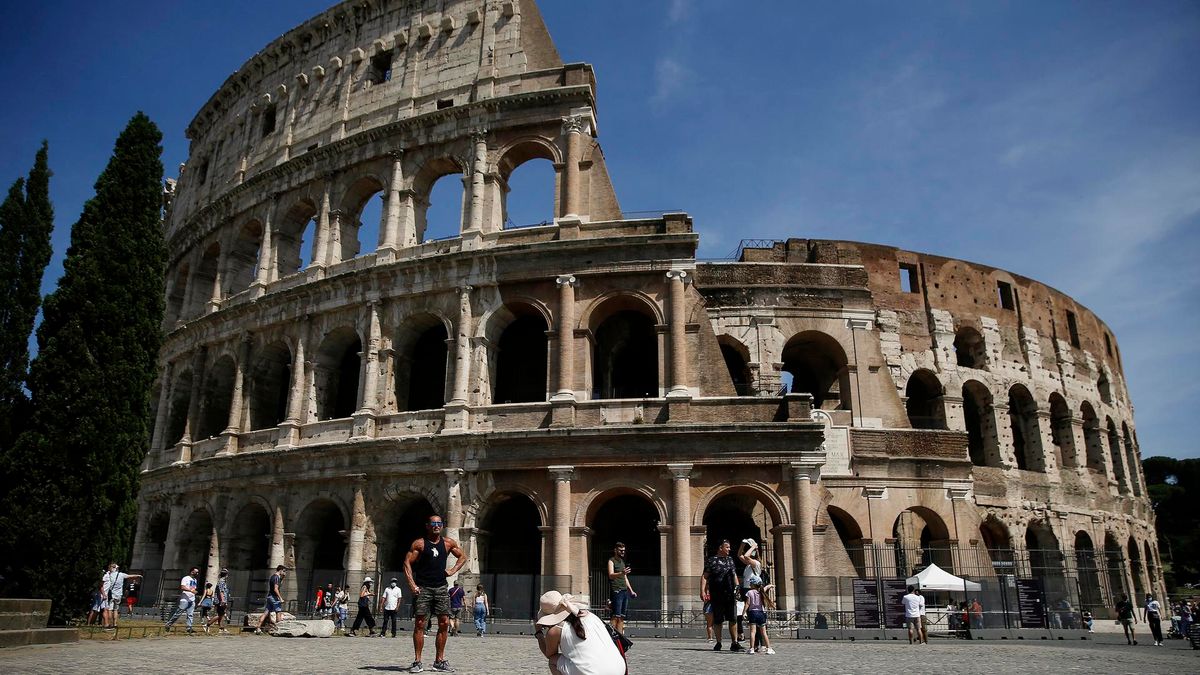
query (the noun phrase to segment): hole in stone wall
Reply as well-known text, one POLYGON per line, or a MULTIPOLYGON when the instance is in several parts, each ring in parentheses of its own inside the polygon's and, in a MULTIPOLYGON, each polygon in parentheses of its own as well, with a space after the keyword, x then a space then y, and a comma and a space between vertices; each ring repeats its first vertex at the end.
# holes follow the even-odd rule
POLYGON ((915 293, 919 292, 918 268, 915 264, 900 263, 899 267, 900 283, 901 291, 905 293, 915 293))

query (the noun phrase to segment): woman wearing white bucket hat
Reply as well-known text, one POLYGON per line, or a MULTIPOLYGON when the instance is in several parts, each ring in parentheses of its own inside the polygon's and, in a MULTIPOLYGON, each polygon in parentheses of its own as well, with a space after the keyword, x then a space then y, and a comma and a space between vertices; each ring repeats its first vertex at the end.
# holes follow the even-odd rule
POLYGON ((627 672, 625 661, 610 637, 604 624, 596 615, 575 604, 572 597, 555 591, 548 591, 540 597, 540 607, 535 634, 542 652, 548 659, 551 672, 563 675, 622 675, 627 672))

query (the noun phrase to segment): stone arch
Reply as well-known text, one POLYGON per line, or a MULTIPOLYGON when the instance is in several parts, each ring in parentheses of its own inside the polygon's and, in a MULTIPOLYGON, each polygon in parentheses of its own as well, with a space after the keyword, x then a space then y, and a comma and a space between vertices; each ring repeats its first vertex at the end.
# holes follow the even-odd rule
POLYGON ((393 338, 394 364, 394 390, 398 410, 406 411, 441 408, 448 399, 450 385, 449 376, 452 371, 449 360, 452 355, 447 344, 453 329, 451 322, 438 315, 426 312, 409 316, 399 323, 393 338))
MULTIPOLYGON (((549 163, 552 177, 550 186, 543 186, 538 196, 545 198, 548 191, 548 198, 540 211, 547 217, 541 222, 550 223, 559 212, 557 206, 561 201, 561 173, 557 167, 562 167, 561 153, 554 144, 542 138, 533 136, 525 136, 510 143, 500 151, 497 163, 498 188, 496 194, 500 202, 500 221, 504 227, 519 226, 533 223, 513 222, 512 215, 513 211, 522 209, 511 209, 510 195, 512 189, 511 178, 518 169, 531 163, 549 163)), ((522 203, 528 203, 519 197, 516 201, 522 203)))
POLYGON ((191 567, 197 567, 203 576, 208 568, 215 519, 207 504, 200 504, 191 510, 184 519, 183 526, 179 531, 174 566, 177 572, 186 573, 191 567))
POLYGON ((1082 424, 1086 450, 1086 467, 1091 470, 1102 474, 1106 472, 1106 466, 1105 453, 1102 441, 1099 419, 1092 405, 1085 400, 1081 405, 1080 411, 1082 419, 1082 424))
POLYGON ((752 396, 756 394, 753 388, 753 380, 749 365, 751 357, 748 348, 736 338, 727 334, 721 334, 717 339, 726 368, 731 380, 735 393, 739 396, 752 396))
POLYGON ((956 332, 953 347, 956 363, 959 367, 986 370, 987 364, 986 346, 982 336, 978 330, 971 326, 960 326, 956 332))
POLYGON ((318 420, 349 418, 358 408, 360 397, 360 381, 362 342, 357 330, 352 326, 341 326, 327 333, 316 353, 314 372, 317 415, 318 420))
POLYGON ((662 309, 654 299, 644 292, 633 290, 622 290, 620 291, 611 291, 597 297, 585 306, 577 321, 576 328, 594 331, 605 320, 618 311, 627 310, 634 311, 648 315, 657 325, 666 324, 662 309))
POLYGON ((188 417, 190 408, 193 379, 193 373, 191 369, 186 369, 176 375, 171 391, 171 398, 164 446, 169 447, 174 445, 182 439, 187 430, 188 417))
POLYGON ((1125 555, 1116 537, 1112 531, 1105 531, 1104 551, 1110 599, 1116 599, 1123 595, 1128 596, 1130 590, 1127 586, 1125 572, 1126 566, 1125 555))
POLYGON ((184 260, 177 266, 169 289, 166 298, 165 317, 167 326, 172 327, 175 322, 184 318, 185 305, 188 291, 188 286, 187 282, 190 275, 190 264, 184 260))
POLYGON ((946 429, 946 418, 943 398, 944 390, 936 375, 928 369, 918 369, 911 374, 905 388, 905 405, 910 425, 915 429, 946 429))
POLYGON ((313 597, 313 589, 328 583, 340 584, 344 577, 346 545, 346 534, 349 528, 347 513, 340 501, 328 496, 322 495, 309 500, 303 509, 298 511, 293 531, 296 535, 294 545, 297 597, 303 600, 313 597))
POLYGON ((789 525, 793 524, 790 514, 777 491, 770 486, 760 481, 750 481, 746 482, 723 482, 715 485, 709 490, 697 501, 692 514, 692 525, 696 527, 704 525, 704 513, 714 501, 730 494, 741 494, 749 496, 763 504, 774 525, 789 525))
POLYGON ((523 301, 510 301, 487 316, 486 330, 493 403, 537 402, 546 400, 549 387, 549 341, 546 334, 550 329, 550 322, 541 306, 523 301))
POLYGON ((199 424, 194 440, 207 439, 221 434, 228 426, 234 384, 237 366, 232 356, 226 354, 219 357, 207 370, 202 395, 202 406, 199 424))
POLYGON ((1076 532, 1073 544, 1079 589, 1080 609, 1094 611, 1105 606, 1104 599, 1101 593, 1097 555, 1093 542, 1089 533, 1084 530, 1080 530, 1076 532))
POLYGON ((484 574, 511 574, 536 575, 541 573, 543 544, 540 527, 550 525, 541 505, 528 491, 505 489, 495 489, 479 503, 476 532, 480 570, 484 574))
POLYGON ((468 192, 465 185, 465 178, 469 172, 469 168, 460 163, 458 159, 449 156, 431 158, 424 162, 414 175, 413 189, 416 194, 415 213, 416 236, 418 242, 460 236, 467 216, 467 208, 468 192), (428 226, 429 211, 434 195, 435 186, 444 179, 451 180, 448 176, 458 176, 458 218, 456 223, 434 223, 432 229, 428 226))
POLYGON ((446 518, 445 514, 439 513, 433 502, 423 493, 414 489, 401 488, 388 493, 386 500, 380 505, 372 519, 375 531, 376 561, 381 574, 403 576, 403 562, 414 541, 426 533, 425 522, 436 513, 446 518))
POLYGON ((315 237, 315 219, 318 214, 318 208, 311 199, 301 198, 282 211, 282 215, 275 226, 275 231, 272 237, 272 245, 275 251, 276 273, 279 278, 298 272, 307 263, 311 263, 313 241, 315 237), (303 260, 301 255, 308 252, 309 261, 303 260))
POLYGON ((594 339, 591 357, 592 399, 653 398, 660 394, 659 337, 657 332, 658 320, 657 307, 637 295, 621 294, 608 296, 594 303, 585 316, 594 339))
POLYGON ((339 203, 340 216, 338 245, 333 262, 352 259, 362 253, 374 251, 378 241, 378 234, 382 227, 381 222, 367 223, 363 222, 364 213, 378 211, 381 220, 383 209, 370 209, 367 204, 377 196, 382 200, 386 193, 386 183, 384 179, 371 173, 366 173, 359 176, 347 186, 339 203), (374 232, 376 236, 374 241, 363 241, 361 235, 365 232, 374 232))
POLYGON ((223 281, 225 295, 232 295, 247 289, 256 278, 264 230, 261 222, 257 219, 250 219, 241 226, 234 238, 228 256, 226 277, 223 281))
POLYGON ((274 427, 283 422, 287 415, 292 359, 292 352, 284 340, 275 340, 266 345, 255 355, 248 383, 250 428, 256 430, 274 427))
POLYGON ((634 570, 632 582, 646 600, 644 607, 656 610, 661 602, 662 564, 662 535, 660 526, 665 523, 659 504, 641 490, 615 487, 598 494, 588 505, 587 526, 592 530, 588 554, 589 588, 593 597, 600 598, 608 594, 612 585, 607 576, 607 564, 616 542, 620 541, 627 546, 626 559, 634 570))
POLYGON ((1130 534, 1127 544, 1127 552, 1130 574, 1133 583, 1134 603, 1136 605, 1146 592, 1145 581, 1144 583, 1142 561, 1140 548, 1135 537, 1130 534))
POLYGON ((820 331, 810 330, 798 333, 789 339, 781 351, 782 370, 789 377, 784 380, 790 382, 789 391, 793 393, 808 393, 812 395, 814 408, 828 410, 853 410, 847 355, 844 348, 834 337, 820 331))
POLYGON ((189 291, 190 298, 184 315, 188 318, 193 318, 207 314, 209 307, 209 303, 215 299, 219 300, 219 291, 214 299, 214 288, 218 278, 221 255, 221 242, 213 241, 203 249, 196 264, 195 272, 192 276, 189 291))
POLYGON ((1024 539, 1028 560, 1031 575, 1037 577, 1059 577, 1063 575, 1064 569, 1064 556, 1057 537, 1048 525, 1040 520, 1034 520, 1027 523, 1024 539))
POLYGON ((1008 528, 995 514, 989 514, 980 524, 979 531, 981 540, 988 553, 993 568, 996 572, 1008 574, 1013 572, 1013 557, 1011 536, 1008 528))
POLYGON ((270 564, 270 551, 273 534, 272 508, 265 498, 255 495, 245 499, 233 517, 224 538, 227 553, 223 559, 223 565, 231 570, 231 574, 238 572, 245 572, 250 574, 266 572, 270 564))
POLYGON ((1122 420, 1121 425, 1124 455, 1127 459, 1127 471, 1130 485, 1135 496, 1142 497, 1142 486, 1139 469, 1138 453, 1132 437, 1128 423, 1122 420))
POLYGON ((1018 383, 1011 386, 1008 393, 1008 414, 1017 469, 1044 472, 1046 468, 1045 456, 1042 447, 1037 405, 1029 391, 1024 385, 1018 383))
POLYGON ((1001 465, 998 439, 991 391, 977 380, 967 380, 962 387, 963 413, 968 439, 968 447, 970 459, 975 466, 999 467, 1001 465))
POLYGON ((144 603, 157 601, 162 591, 163 570, 173 561, 164 560, 170 526, 171 514, 166 508, 159 508, 147 517, 147 524, 142 544, 141 571, 144 575, 143 591, 139 597, 144 603))
POLYGON ((930 564, 936 564, 943 569, 953 572, 954 565, 950 547, 950 535, 949 530, 942 516, 935 511, 927 507, 916 505, 902 510, 893 522, 892 531, 893 546, 896 558, 896 576, 908 577, 930 564))
POLYGON ((1106 372, 1101 369, 1096 386, 1101 400, 1104 404, 1111 405, 1113 404, 1112 390, 1108 376, 1106 372))
POLYGON ((1051 435, 1054 446, 1058 466, 1062 468, 1075 468, 1077 464, 1074 440, 1073 420, 1070 409, 1063 396, 1055 392, 1050 394, 1048 401, 1050 412, 1051 435))
POLYGON ((852 563, 857 574, 861 578, 865 578, 867 574, 863 530, 854 517, 846 511, 833 505, 828 505, 826 508, 829 519, 839 539, 846 551, 852 563))
POLYGON ((1129 483, 1119 437, 1115 423, 1111 417, 1106 417, 1107 437, 1109 454, 1120 493, 1129 493, 1129 483))

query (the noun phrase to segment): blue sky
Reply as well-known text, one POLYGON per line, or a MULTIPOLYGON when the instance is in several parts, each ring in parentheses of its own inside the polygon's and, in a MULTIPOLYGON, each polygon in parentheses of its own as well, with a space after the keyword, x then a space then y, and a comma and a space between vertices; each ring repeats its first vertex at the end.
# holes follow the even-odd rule
MULTIPOLYGON (((1200 169, 1200 6, 1194 2, 736 2, 732 0, 607 0, 602 3, 542 0, 542 10, 564 60, 592 62, 599 80, 599 125, 610 171, 624 210, 684 209, 694 216, 704 257, 723 257, 743 238, 828 237, 878 242, 992 264, 1045 282, 1083 301, 1113 328, 1122 350, 1144 456, 1200 457, 1200 445, 1185 424, 1200 404, 1200 169)), ((49 138, 56 210, 55 255, 45 287, 52 290, 73 224, 125 121, 141 108, 163 128, 168 176, 186 157, 185 126, 214 89, 260 47, 331 4, 325 0, 233 2, 45 0, 12 5, 0 27, 0 79, 6 92, 0 110, 0 188, 27 171, 41 138, 49 138)), ((532 169, 513 192, 544 194, 532 169)), ((512 215, 517 224, 544 219, 540 204, 512 215)))

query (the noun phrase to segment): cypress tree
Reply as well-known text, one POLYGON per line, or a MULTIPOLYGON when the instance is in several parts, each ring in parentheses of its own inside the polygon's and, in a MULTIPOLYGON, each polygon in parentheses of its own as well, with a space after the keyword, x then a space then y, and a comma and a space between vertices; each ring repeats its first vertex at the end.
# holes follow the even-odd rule
POLYGON ((28 413, 24 387, 29 364, 28 342, 41 301, 41 280, 52 253, 50 236, 53 226, 53 211, 49 196, 49 179, 51 175, 47 160, 47 145, 44 141, 27 179, 18 179, 11 187, 5 200, 0 206, 0 296, 5 300, 0 305, 0 453, 7 452, 20 429, 20 422, 28 413))
POLYGON ((83 609, 106 561, 127 559, 135 525, 138 474, 149 445, 149 399, 161 337, 165 256, 161 217, 162 173, 160 132, 147 116, 138 112, 117 139, 112 157, 95 184, 95 196, 85 204, 81 217, 73 227, 63 275, 56 290, 46 300, 38 337, 39 353, 30 368, 31 418, 4 467, 9 488, 0 509, 0 546, 16 557, 14 586, 7 593, 54 599, 53 618, 61 621, 83 609))

